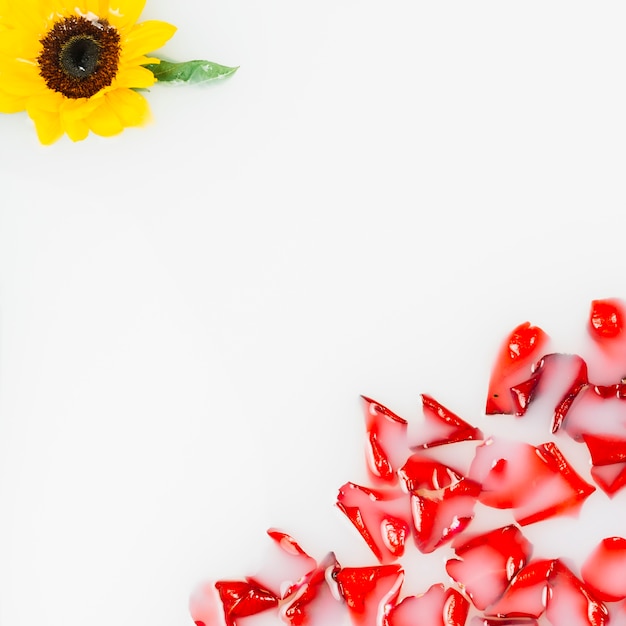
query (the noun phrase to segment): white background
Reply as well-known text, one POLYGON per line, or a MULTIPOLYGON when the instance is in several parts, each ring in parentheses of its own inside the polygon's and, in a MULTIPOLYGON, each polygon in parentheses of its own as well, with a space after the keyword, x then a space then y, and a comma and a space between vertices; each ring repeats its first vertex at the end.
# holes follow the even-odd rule
POLYGON ((418 393, 428 392, 472 422, 480 418, 493 351, 510 328, 527 319, 544 327, 562 350, 576 349, 592 297, 625 296, 626 8, 622 2, 375 2, 370 0, 151 2, 142 16, 174 22, 180 29, 163 54, 176 59, 204 58, 242 68, 230 79, 204 88, 155 86, 148 95, 154 123, 113 138, 41 147, 25 113, 0 118, 0 626, 188 626, 188 594, 202 580, 251 574, 263 557, 270 525, 290 532, 316 557, 333 548, 346 563, 367 559, 359 540, 333 507, 337 487, 349 480, 364 480, 360 394, 368 394, 408 418, 418 416, 418 393))

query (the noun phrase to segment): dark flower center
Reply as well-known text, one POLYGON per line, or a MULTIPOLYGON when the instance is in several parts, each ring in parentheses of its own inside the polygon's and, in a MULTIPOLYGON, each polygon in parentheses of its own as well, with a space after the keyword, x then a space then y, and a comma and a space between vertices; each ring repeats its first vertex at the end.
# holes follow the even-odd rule
POLYGON ((98 63, 100 50, 98 43, 89 37, 77 36, 69 40, 62 48, 59 60, 61 68, 70 76, 79 79, 86 78, 92 75, 96 69, 98 63))
POLYGON ((56 22, 41 40, 42 50, 37 59, 40 73, 49 88, 70 98, 87 98, 94 95, 103 88, 111 84, 117 73, 120 54, 120 37, 118 31, 105 20, 94 21, 81 17, 72 16, 56 22))

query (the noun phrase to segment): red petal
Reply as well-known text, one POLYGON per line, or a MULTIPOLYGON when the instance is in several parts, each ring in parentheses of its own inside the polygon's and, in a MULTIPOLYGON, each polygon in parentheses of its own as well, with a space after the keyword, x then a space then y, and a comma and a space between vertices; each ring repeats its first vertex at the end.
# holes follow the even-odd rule
POLYGON ((514 576, 502 597, 488 608, 487 615, 503 618, 516 618, 520 617, 533 618, 539 618, 544 611, 548 586, 548 577, 554 565, 554 560, 538 560, 530 563, 524 567, 514 576))
POLYGON ((227 626, 235 626, 235 622, 236 618, 250 616, 278 606, 278 599, 272 592, 259 586, 252 578, 245 581, 217 581, 215 585, 223 605, 227 626))
POLYGON ((279 598, 283 598, 285 590, 317 566, 316 560, 309 556, 291 536, 277 529, 270 529, 266 532, 272 540, 272 544, 261 568, 252 578, 264 588, 272 592, 279 598))
POLYGON ((506 619, 502 619, 490 617, 474 617, 470 623, 470 626, 536 626, 540 623, 531 617, 514 617, 506 619))
POLYGON ((526 563, 532 552, 532 546, 525 538, 517 526, 511 525, 470 538, 458 537, 453 544, 457 558, 448 560, 446 564, 446 570, 465 592, 477 608, 483 610, 494 602, 504 593, 513 577, 526 563))
POLYGON ((553 626, 603 626, 608 623, 608 611, 605 605, 594 597, 592 593, 560 560, 556 560, 548 578, 549 592, 547 598, 546 614, 549 621, 553 626))
POLYGON ((274 528, 267 529, 267 534, 279 545, 281 549, 287 553, 297 557, 302 555, 308 559, 312 559, 300 546, 292 537, 284 532, 274 528))
POLYGON ((468 473, 469 477, 483 486, 478 500, 483 504, 496 508, 510 508, 518 506, 528 497, 526 493, 527 480, 524 474, 518 468, 534 467, 537 463, 534 447, 529 444, 491 437, 476 448, 475 456, 468 473))
POLYGON ((425 449, 446 444, 462 441, 482 439, 483 435, 479 429, 472 426, 428 395, 422 394, 423 413, 425 418, 424 427, 420 429, 420 440, 412 443, 412 448, 421 448, 425 449))
POLYGON ((367 433, 366 446, 366 458, 368 470, 373 477, 388 482, 393 482, 397 481, 396 470, 405 459, 408 452, 407 443, 407 422, 384 406, 362 395, 364 406, 367 433))
POLYGON ((575 403, 570 410, 564 425, 564 428, 568 435, 577 441, 583 441, 585 435, 590 435, 618 440, 626 440, 626 401, 622 395, 604 395, 602 386, 589 387, 579 395, 575 403))
POLYGON ((280 613, 283 621, 294 626, 306 626, 316 623, 316 616, 321 615, 326 622, 333 621, 333 617, 339 621, 340 611, 343 607, 333 595, 327 583, 334 578, 341 568, 333 553, 329 553, 320 565, 306 575, 296 584, 289 588, 285 595, 286 601, 281 607, 280 613))
POLYGON ((593 465, 609 465, 626 461, 626 439, 616 439, 612 437, 587 434, 583 434, 583 439, 589 450, 593 465))
POLYGON ((340 488, 337 501, 338 508, 350 519, 379 561, 384 563, 392 561, 401 556, 404 552, 406 540, 410 532, 410 507, 407 495, 399 490, 374 490, 348 482, 340 488))
POLYGON ((531 371, 531 366, 539 357, 548 338, 544 331, 540 327, 531 326, 529 322, 525 322, 514 329, 502 344, 491 373, 486 410, 486 414, 514 414, 514 408, 510 390, 513 386, 527 379, 531 371))
POLYGON ((555 408, 552 426, 552 432, 557 432, 577 396, 588 384, 588 371, 586 362, 579 355, 561 354, 555 354, 544 355, 534 368, 532 376, 527 380, 511 388, 515 409, 515 414, 519 416, 524 415, 533 398, 540 394, 546 404, 555 408))
POLYGON ((444 626, 464 626, 469 612, 469 603, 466 598, 462 596, 456 589, 449 588, 446 593, 443 611, 444 622, 444 626))
POLYGON ((618 491, 626 485, 626 462, 600 466, 592 466, 591 471, 592 478, 605 493, 611 497, 618 491))
POLYGON ((561 426, 572 405, 579 395, 582 392, 588 387, 588 371, 586 362, 578 356, 572 356, 570 364, 575 370, 569 386, 565 391, 559 402, 555 407, 551 430, 552 433, 556 433, 561 426))
POLYGON ((543 371, 542 366, 545 360, 541 360, 530 378, 516 385, 510 388, 514 411, 515 416, 524 416, 535 395, 537 387, 543 371))
POLYGON ((335 575, 341 595, 345 600, 354 622, 359 626, 382 626, 381 617, 386 616, 396 603, 404 577, 404 570, 398 565, 384 565, 372 567, 351 567, 343 568, 335 575))
POLYGON ((214 583, 213 582, 200 584, 191 594, 189 600, 189 612, 196 626, 226 626, 226 618, 224 612, 224 607, 214 583))
POLYGON ((595 339, 600 341, 609 339, 613 339, 622 333, 624 326, 624 310, 622 301, 617 299, 592 300, 589 321, 589 329, 591 336, 595 339))
POLYGON ((460 593, 453 589, 445 590, 443 584, 435 584, 430 587, 426 593, 416 596, 408 596, 390 610, 386 626, 414 626, 418 624, 422 626, 464 626, 469 609, 469 603, 460 593))
POLYGON ((475 457, 470 468, 469 477, 483 485, 479 499, 483 504, 497 508, 514 508, 514 517, 519 524, 526 525, 559 514, 576 512, 582 503, 596 488, 587 483, 572 469, 558 449, 553 443, 546 443, 536 447, 523 443, 491 438, 477 448, 475 457))
POLYGON ((528 500, 515 513, 516 519, 522 526, 546 519, 553 516, 566 513, 571 514, 576 514, 584 500, 595 491, 594 487, 582 479, 569 464, 556 445, 550 441, 538 446, 536 450, 539 457, 551 473, 551 478, 541 484, 533 483, 533 489, 528 500))
POLYGON ((600 599, 606 601, 614 601, 626 599, 626 539, 619 537, 609 537, 603 539, 587 558, 581 569, 582 578, 591 590, 600 599))
POLYGON ((608 385, 594 385, 593 390, 597 395, 603 398, 609 398, 614 397, 620 399, 626 399, 626 384, 622 382, 608 385))
POLYGON ((411 506, 415 541, 420 552, 428 553, 450 540, 467 526, 472 519, 475 502, 480 490, 480 485, 466 478, 450 467, 418 454, 413 454, 398 472, 411 496, 411 506))

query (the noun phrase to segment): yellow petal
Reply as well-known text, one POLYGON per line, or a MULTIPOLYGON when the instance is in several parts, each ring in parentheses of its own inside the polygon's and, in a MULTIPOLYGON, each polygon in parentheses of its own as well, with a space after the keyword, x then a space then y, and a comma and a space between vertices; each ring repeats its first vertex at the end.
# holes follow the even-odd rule
POLYGON ((29 111, 34 110, 38 110, 59 115, 59 112, 63 104, 64 98, 60 93, 47 90, 45 93, 29 99, 27 103, 27 107, 29 111))
POLYGON ((38 0, 19 0, 19 8, 12 9, 11 18, 11 25, 17 29, 22 29, 27 32, 38 36, 44 32, 46 28, 46 23, 50 13, 49 7, 38 0))
POLYGON ((62 128, 59 115, 45 111, 37 110, 29 110, 28 113, 34 123, 38 137, 41 143, 45 145, 50 145, 59 139, 63 134, 63 128, 62 128))
POLYGON ((9 29, 4 32, 0 38, 0 54, 8 57, 6 58, 35 60, 41 51, 41 45, 39 40, 30 33, 21 30, 9 29))
POLYGON ((115 79, 115 86, 125 88, 147 88, 153 85, 156 81, 152 72, 146 68, 137 66, 135 67, 128 67, 120 69, 115 79))
POLYGON ((113 110, 109 105, 105 97, 101 105, 94 110, 88 117, 86 121, 93 132, 99 135, 107 137, 119 134, 124 128, 124 126, 113 110))
POLYGON ((122 39, 123 58, 119 61, 125 62, 154 51, 161 47, 173 36, 176 31, 176 27, 168 23, 156 20, 150 20, 135 25, 122 39))
POLYGON ((61 117, 61 124, 63 129, 70 139, 75 142, 84 140, 89 135, 89 126, 85 119, 77 119, 65 118, 61 117))
POLYGON ((95 15, 101 19, 108 19, 109 9, 109 0, 82 0, 82 4, 84 5, 84 14, 91 13, 95 15))
POLYGON ((124 29, 128 28, 137 22, 142 12, 145 5, 145 0, 109 0, 108 21, 113 25, 119 29, 124 29))
POLYGON ((43 93, 48 90, 44 80, 41 77, 35 64, 13 60, 9 60, 0 58, 0 89, 11 95, 18 96, 31 96, 43 93))
POLYGON ((63 98, 61 105, 59 109, 63 122, 65 119, 74 120, 85 119, 97 106, 101 98, 91 97, 93 98, 81 98, 75 99, 67 98, 63 98))
POLYGON ((117 89, 106 94, 105 98, 112 111, 113 110, 124 126, 137 126, 142 124, 148 120, 149 116, 149 109, 147 100, 140 94, 130 89, 117 89))
POLYGON ((20 97, 7 94, 0 91, 0 113, 13 113, 23 111, 26 109, 26 100, 24 97, 20 97))

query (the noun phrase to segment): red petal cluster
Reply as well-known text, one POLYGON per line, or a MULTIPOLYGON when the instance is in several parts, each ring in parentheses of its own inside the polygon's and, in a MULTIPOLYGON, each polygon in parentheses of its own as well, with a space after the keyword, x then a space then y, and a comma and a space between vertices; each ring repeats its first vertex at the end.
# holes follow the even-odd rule
MULTIPOLYGON (((533 548, 520 528, 561 514, 575 514, 595 488, 576 472, 552 440, 537 445, 488 436, 425 393, 421 397, 423 419, 415 433, 410 434, 410 422, 371 398, 362 397, 366 426, 365 458, 371 487, 349 482, 340 487, 336 504, 368 546, 378 564, 358 567, 342 566, 332 551, 319 561, 308 555, 291 536, 275 529, 268 530, 277 558, 255 576, 201 586, 191 599, 189 608, 197 626, 243 626, 251 616, 272 611, 288 626, 319 626, 338 623, 348 614, 356 626, 531 626, 546 622, 554 626, 606 626, 626 626, 626 538, 606 537, 587 558, 578 576, 562 559, 533 558, 533 548), (422 593, 403 595, 404 570, 399 562, 411 541, 424 554, 447 545, 455 555, 445 563, 453 588, 437 583, 422 593), (486 531, 471 531, 476 506, 510 509, 514 523, 486 531), (461 442, 472 446, 474 457, 466 466, 441 462, 435 450, 461 442)), ((546 425, 546 434, 567 436, 588 447, 594 481, 611 496, 626 483, 626 379, 594 382, 589 364, 579 355, 544 352, 549 337, 542 329, 527 322, 513 329, 500 349, 490 377, 485 413, 523 416, 538 398, 553 412, 546 425)), ((621 300, 594 300, 589 317, 588 332, 600 351, 609 358, 626 355, 625 310, 621 300)))
MULTIPOLYGON (((591 475, 597 485, 611 497, 626 484, 626 387, 625 370, 620 379, 608 384, 592 381, 586 361, 578 355, 566 354, 546 354, 540 357, 540 348, 547 339, 547 335, 540 329, 525 323, 516 328, 504 343, 491 375, 486 413, 523 416, 535 397, 540 396, 553 406, 551 433, 562 431, 576 441, 587 444, 592 466, 591 475)), ((612 361, 619 368, 626 368, 626 334, 624 328, 626 309, 622 301, 614 299, 592 301, 588 324, 589 334, 608 363, 612 361)))

